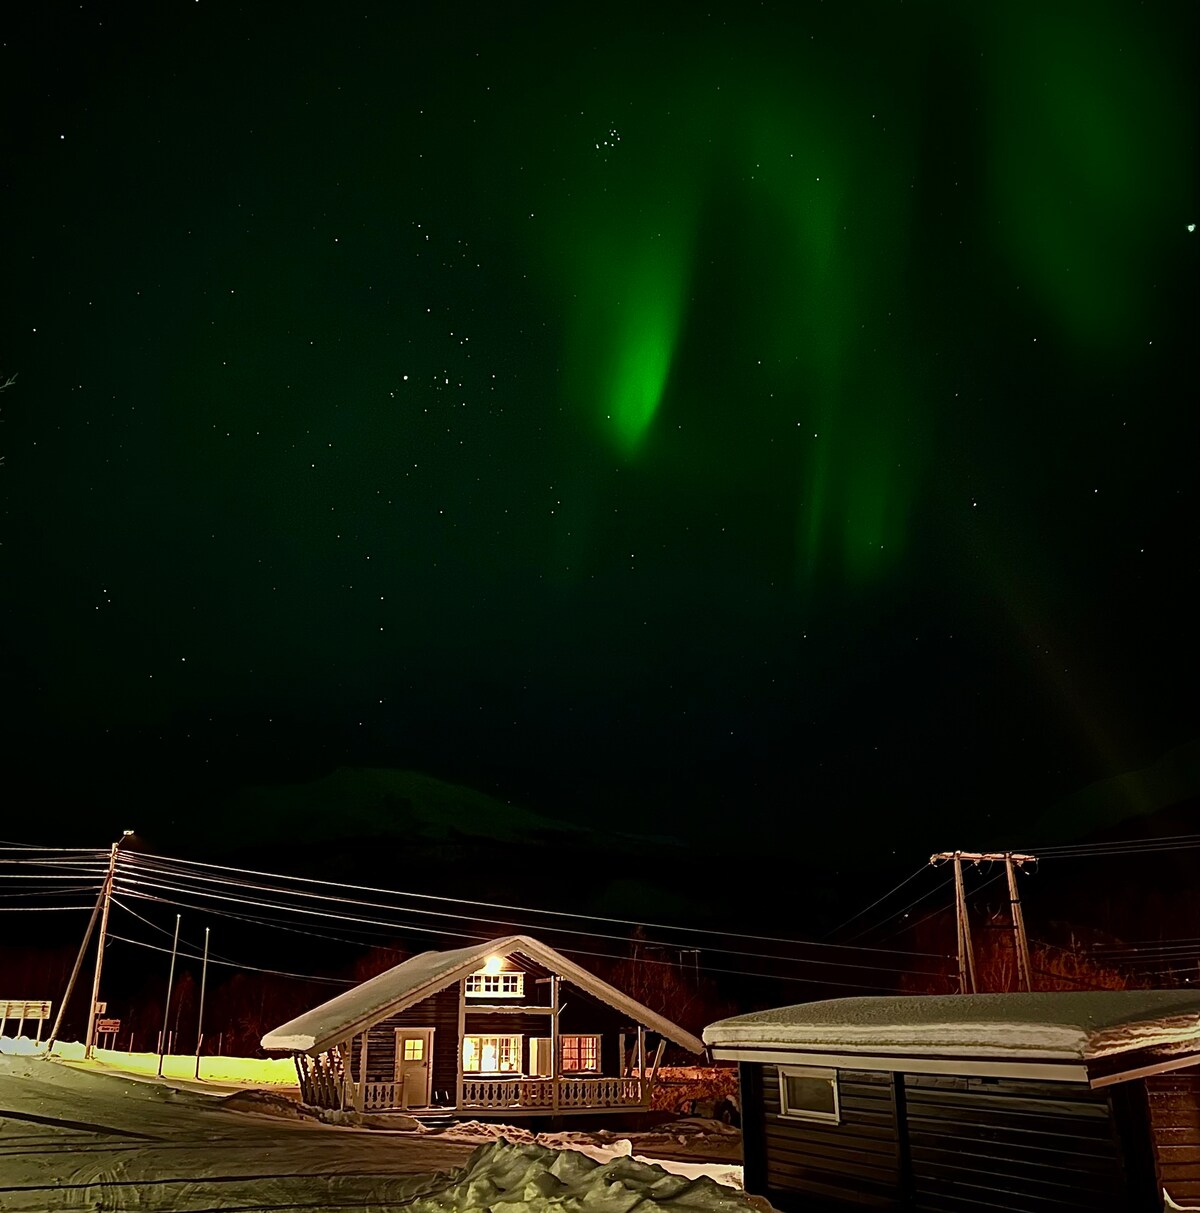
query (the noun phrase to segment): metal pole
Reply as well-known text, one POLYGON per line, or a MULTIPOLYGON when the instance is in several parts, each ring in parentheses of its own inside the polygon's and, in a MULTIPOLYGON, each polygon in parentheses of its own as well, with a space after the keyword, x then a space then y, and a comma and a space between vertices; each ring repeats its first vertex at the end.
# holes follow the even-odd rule
POLYGON ((164 1011, 163 1026, 159 1041, 159 1051, 157 1072, 158 1076, 162 1075, 164 1052, 166 1045, 170 1003, 180 926, 181 914, 177 913, 172 952, 164 1011))
POLYGON ((96 1005, 98 1000, 113 882, 119 845, 119 841, 113 843, 110 849, 110 860, 103 891, 103 904, 101 917, 99 938, 85 1041, 85 1058, 91 1058, 95 1044, 96 1005))
POLYGON ((195 1078, 199 1079, 200 1058, 205 994, 207 960, 209 945, 210 928, 206 927, 202 967, 202 977, 199 1006, 197 1032, 195 1078))

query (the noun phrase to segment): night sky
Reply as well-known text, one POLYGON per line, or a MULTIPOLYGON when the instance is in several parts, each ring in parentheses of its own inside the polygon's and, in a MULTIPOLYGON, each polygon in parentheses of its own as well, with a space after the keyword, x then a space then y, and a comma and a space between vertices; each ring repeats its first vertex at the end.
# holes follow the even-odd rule
POLYGON ((84 845, 174 822, 178 849, 204 822, 181 809, 252 783, 315 779, 342 765, 420 770, 580 826, 601 819, 634 833, 717 840, 732 853, 789 845, 921 858, 947 846, 1034 845, 1200 793, 1197 615, 1198 5, 1181 3, 860 3, 565 5, 236 4, 189 3, 36 3, 1 17, 0 239, 4 242, 0 372, 18 377, 0 398, 0 665, 8 778, 32 784, 5 812, 6 835, 84 845))

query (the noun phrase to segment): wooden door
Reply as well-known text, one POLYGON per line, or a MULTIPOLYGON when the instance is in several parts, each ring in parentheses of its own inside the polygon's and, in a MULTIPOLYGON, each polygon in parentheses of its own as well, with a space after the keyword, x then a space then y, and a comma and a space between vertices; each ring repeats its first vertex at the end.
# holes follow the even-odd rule
POLYGON ((395 1080, 399 1106, 406 1108, 428 1107, 431 1099, 432 1051, 434 1027, 405 1027, 395 1029, 395 1080))

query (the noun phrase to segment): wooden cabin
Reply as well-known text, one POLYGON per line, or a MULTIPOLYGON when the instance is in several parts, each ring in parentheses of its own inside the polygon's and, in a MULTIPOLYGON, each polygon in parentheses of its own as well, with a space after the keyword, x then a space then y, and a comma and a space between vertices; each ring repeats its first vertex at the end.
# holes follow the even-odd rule
POLYGON ((646 1111, 667 1042, 701 1054, 703 1042, 534 938, 514 935, 456 950, 421 954, 333 998, 263 1036, 263 1049, 293 1053, 304 1101, 314 1106, 370 1112, 402 1110, 411 1114, 485 1118, 646 1111))
POLYGON ((1122 991, 835 999, 739 1016, 710 1025, 703 1034, 716 1059, 739 1063, 746 1190, 764 1197, 785 1213, 845 1210, 925 1210, 941 1213, 1067 1213, 1147 1213, 1173 1207, 1200 1207, 1200 991, 1122 991))

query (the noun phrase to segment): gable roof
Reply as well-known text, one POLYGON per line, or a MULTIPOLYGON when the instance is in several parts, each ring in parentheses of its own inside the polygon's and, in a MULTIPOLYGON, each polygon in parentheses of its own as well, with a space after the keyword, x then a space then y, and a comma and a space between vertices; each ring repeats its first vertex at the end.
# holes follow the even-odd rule
POLYGON ((840 1053, 874 1053, 897 1050, 912 1055, 952 1057, 1035 1057, 1084 1061, 1145 1048, 1166 1048, 1188 1052, 1200 1049, 1200 992, 1187 990, 1092 991, 840 998, 745 1014, 709 1024, 702 1036, 710 1046, 800 1049, 834 1049, 840 1053))
POLYGON ((702 1041, 534 938, 523 935, 511 935, 456 950, 421 953, 310 1010, 261 1037, 262 1048, 316 1054, 355 1035, 373 1023, 412 1006, 479 968, 490 955, 520 952, 654 1032, 692 1052, 703 1053, 702 1041))

